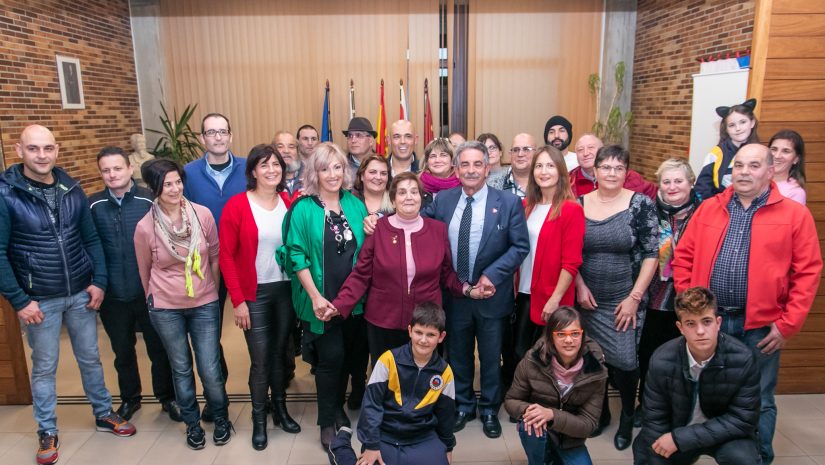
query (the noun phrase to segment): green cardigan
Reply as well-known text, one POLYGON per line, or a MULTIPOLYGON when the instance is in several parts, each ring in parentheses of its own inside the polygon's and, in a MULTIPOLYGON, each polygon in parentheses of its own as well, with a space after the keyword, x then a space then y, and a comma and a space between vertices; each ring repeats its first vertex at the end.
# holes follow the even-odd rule
MULTIPOLYGON (((283 233, 289 265, 288 269, 291 279, 293 305, 299 319, 308 322, 313 333, 324 334, 324 322, 317 319, 314 313, 310 297, 294 274, 303 269, 309 269, 315 286, 323 295, 324 283, 323 254, 324 246, 325 218, 324 211, 312 198, 301 198, 295 201, 289 213, 288 221, 284 222, 283 233)), ((353 267, 364 240, 363 221, 368 214, 365 204, 348 192, 342 190, 340 204, 356 240, 356 250, 353 260, 353 267)), ((353 310, 353 314, 363 313, 363 298, 353 310)), ((335 296, 329 296, 330 302, 335 296)))

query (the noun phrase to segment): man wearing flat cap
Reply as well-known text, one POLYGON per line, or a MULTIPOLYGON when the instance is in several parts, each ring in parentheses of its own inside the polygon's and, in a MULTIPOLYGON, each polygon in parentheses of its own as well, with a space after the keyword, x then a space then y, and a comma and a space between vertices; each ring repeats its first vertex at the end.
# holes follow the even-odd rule
POLYGON ((577 167, 578 163, 576 153, 568 151, 568 147, 572 141, 572 125, 568 119, 563 116, 556 115, 547 120, 544 131, 544 140, 547 145, 551 145, 560 150, 564 158, 568 172, 577 167))
POLYGON ((369 156, 374 150, 375 140, 377 133, 368 119, 363 117, 355 117, 350 120, 348 127, 343 133, 347 139, 348 159, 353 175, 357 172, 362 160, 369 156))

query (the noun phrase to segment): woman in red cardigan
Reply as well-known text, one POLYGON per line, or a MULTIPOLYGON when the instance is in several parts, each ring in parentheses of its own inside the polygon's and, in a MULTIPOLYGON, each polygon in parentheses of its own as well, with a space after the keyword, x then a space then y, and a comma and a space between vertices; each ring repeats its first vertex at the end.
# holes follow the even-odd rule
POLYGON ((582 251, 585 228, 585 220, 582 207, 574 200, 564 159, 559 150, 551 146, 545 146, 538 150, 533 160, 528 180, 525 204, 530 245, 530 251, 521 266, 517 285, 516 318, 514 325, 515 355, 519 361, 537 340, 546 321, 560 306, 572 306, 575 302, 575 287, 571 285, 582 262, 582 251))
POLYGON ((289 332, 294 325, 295 314, 292 306, 290 281, 275 261, 275 252, 283 243, 282 224, 289 208, 289 198, 284 189, 285 162, 273 146, 262 144, 251 149, 246 162, 247 191, 233 196, 225 205, 220 224, 220 266, 234 309, 235 324, 243 330, 251 360, 249 383, 252 400, 253 433, 252 444, 257 451, 267 447, 266 418, 266 401, 271 388, 273 404, 273 421, 289 433, 299 433, 300 427, 290 416, 286 409, 284 376, 285 370, 285 356, 289 332))
POLYGON ((423 187, 417 176, 409 171, 394 177, 389 191, 396 213, 378 220, 374 233, 366 238, 354 268, 332 303, 338 313, 346 318, 364 294, 368 293, 364 314, 367 321, 369 350, 373 364, 386 351, 409 342, 408 327, 416 304, 430 301, 442 306, 442 288, 455 295, 481 298, 483 292, 459 281, 453 268, 446 224, 420 216, 423 187))

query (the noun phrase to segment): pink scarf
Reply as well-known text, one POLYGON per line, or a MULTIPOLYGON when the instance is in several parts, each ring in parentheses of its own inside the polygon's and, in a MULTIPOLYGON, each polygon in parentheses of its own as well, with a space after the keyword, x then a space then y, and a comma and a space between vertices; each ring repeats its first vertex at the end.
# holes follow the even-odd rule
POLYGON ((425 190, 430 193, 435 194, 443 190, 451 189, 460 185, 460 181, 454 173, 445 178, 439 178, 426 171, 421 173, 420 178, 425 190))
POLYGON ((562 366, 555 356, 551 358, 551 365, 555 376, 559 384, 563 386, 568 386, 572 385, 574 378, 581 370, 583 366, 583 358, 580 357, 578 361, 569 368, 562 366))

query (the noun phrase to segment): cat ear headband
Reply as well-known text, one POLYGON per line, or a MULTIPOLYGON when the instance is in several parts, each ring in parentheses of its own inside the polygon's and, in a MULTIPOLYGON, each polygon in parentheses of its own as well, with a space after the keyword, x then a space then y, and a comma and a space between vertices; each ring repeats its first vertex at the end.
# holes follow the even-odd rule
MULTIPOLYGON (((757 100, 753 98, 747 100, 740 105, 745 107, 752 113, 754 110, 757 103, 757 100)), ((725 118, 728 114, 731 108, 732 107, 726 106, 720 106, 715 109, 715 111, 721 118, 725 118)))

